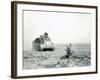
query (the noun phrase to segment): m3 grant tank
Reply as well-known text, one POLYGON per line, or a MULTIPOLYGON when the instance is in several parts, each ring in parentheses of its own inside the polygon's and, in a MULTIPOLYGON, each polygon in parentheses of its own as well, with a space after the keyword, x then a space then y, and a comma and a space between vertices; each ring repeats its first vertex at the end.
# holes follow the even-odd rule
POLYGON ((32 43, 32 46, 35 50, 40 51, 53 51, 54 49, 54 45, 50 38, 49 39, 48 33, 45 32, 45 34, 40 36, 40 37, 35 39, 32 43))

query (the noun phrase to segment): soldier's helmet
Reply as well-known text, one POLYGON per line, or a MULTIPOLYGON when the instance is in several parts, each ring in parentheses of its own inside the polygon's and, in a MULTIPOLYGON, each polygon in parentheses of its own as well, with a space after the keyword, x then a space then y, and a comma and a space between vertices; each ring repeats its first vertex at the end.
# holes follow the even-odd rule
POLYGON ((48 35, 47 31, 46 33, 45 31, 44 35, 48 35))
POLYGON ((41 40, 43 37, 43 35, 40 35, 41 40))

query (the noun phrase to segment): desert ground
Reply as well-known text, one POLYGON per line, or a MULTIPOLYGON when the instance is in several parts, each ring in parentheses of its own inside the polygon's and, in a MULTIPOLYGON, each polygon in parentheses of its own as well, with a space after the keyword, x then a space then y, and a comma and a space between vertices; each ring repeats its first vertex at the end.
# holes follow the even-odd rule
POLYGON ((71 58, 64 58, 64 57, 67 53, 66 54, 66 49, 64 44, 56 44, 54 45, 55 47, 54 51, 37 51, 33 49, 29 51, 23 51, 23 69, 33 69, 48 68, 55 68, 70 67, 79 67, 90 66, 91 64, 91 55, 90 46, 91 48, 90 44, 72 44, 72 48, 73 52, 71 56, 69 57, 71 58))

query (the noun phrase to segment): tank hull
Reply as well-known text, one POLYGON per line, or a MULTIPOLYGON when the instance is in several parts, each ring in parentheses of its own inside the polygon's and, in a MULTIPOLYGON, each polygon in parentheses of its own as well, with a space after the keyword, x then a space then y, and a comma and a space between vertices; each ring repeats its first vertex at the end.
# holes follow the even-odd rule
POLYGON ((53 51, 54 50, 54 46, 52 42, 50 41, 44 41, 44 43, 33 42, 33 47, 35 50, 42 51, 53 51))

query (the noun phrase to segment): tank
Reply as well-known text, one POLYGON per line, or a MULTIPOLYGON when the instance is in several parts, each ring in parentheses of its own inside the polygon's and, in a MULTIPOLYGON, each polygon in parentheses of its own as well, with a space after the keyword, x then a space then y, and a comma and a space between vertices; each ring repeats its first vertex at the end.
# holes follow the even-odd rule
POLYGON ((32 46, 35 50, 40 51, 53 51, 54 49, 54 45, 50 38, 49 39, 48 33, 45 32, 45 34, 40 36, 40 37, 35 39, 32 43, 33 45, 32 46))

